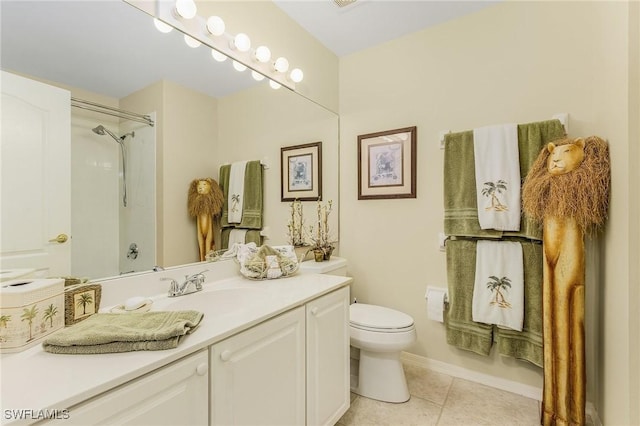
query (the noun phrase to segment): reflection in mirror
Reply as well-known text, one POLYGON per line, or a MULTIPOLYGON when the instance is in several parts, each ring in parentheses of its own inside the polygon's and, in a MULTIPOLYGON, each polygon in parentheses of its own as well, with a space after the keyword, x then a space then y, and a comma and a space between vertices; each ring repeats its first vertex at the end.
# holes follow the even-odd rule
MULTIPOLYGON (((164 35, 156 30, 149 16, 123 2, 42 1, 38 2, 3 1, 0 5, 2 24, 2 69, 70 90, 72 96, 151 116, 155 123, 154 127, 77 108, 71 108, 71 186, 70 265, 67 270, 50 269, 51 274, 97 278, 150 269, 157 264, 165 267, 199 261, 195 224, 188 215, 186 206, 188 186, 192 179, 207 175, 217 180, 220 165, 235 161, 255 159, 265 160, 271 166, 265 171, 264 216, 267 244, 285 244, 289 204, 280 202, 279 152, 281 147, 323 141, 323 196, 338 205, 338 125, 337 115, 289 90, 271 90, 265 82, 257 83, 248 72, 235 72, 229 61, 219 63, 212 59, 210 48, 187 48, 178 30, 164 35), (91 130, 101 125, 124 142, 126 162, 123 170, 120 146, 113 137, 96 134, 91 130), (124 169, 126 173, 127 206, 122 206, 124 169), (137 247, 137 256, 130 255, 132 243, 137 247)), ((2 252, 3 268, 8 257, 3 231, 2 252)), ((57 235, 59 230, 42 231, 42 239, 57 235)), ((316 209, 313 202, 304 204, 309 215, 316 209)), ((332 226, 337 241, 337 213, 332 226)), ((4 174, 1 204, 5 205, 4 174)), ((3 230, 14 225, 2 223, 3 230)))

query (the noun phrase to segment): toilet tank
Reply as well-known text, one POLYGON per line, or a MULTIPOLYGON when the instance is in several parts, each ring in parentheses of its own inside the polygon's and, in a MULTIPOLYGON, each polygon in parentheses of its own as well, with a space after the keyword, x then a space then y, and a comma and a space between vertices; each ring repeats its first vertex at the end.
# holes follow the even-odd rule
POLYGON ((313 273, 333 275, 342 276, 346 276, 347 272, 347 263, 346 259, 334 256, 331 256, 330 260, 319 262, 312 259, 300 263, 299 271, 302 273, 313 273))

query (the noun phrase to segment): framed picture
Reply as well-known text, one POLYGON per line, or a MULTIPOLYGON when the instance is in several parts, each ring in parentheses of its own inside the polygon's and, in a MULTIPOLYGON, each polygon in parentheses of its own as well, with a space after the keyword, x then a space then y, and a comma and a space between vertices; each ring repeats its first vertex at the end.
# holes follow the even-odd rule
POLYGON ((314 201, 321 200, 322 196, 322 142, 312 143, 281 148, 281 201, 292 201, 296 199, 303 201, 314 201))
POLYGON ((416 198, 416 162, 417 128, 414 126, 405 128, 368 134, 358 136, 358 199, 382 199, 405 198, 416 198))

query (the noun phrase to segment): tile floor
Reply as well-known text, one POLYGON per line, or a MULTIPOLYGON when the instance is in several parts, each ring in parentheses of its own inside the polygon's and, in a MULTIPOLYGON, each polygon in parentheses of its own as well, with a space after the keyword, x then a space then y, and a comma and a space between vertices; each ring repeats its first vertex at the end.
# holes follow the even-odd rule
POLYGON ((343 426, 362 426, 439 425, 464 426, 468 425, 517 426, 539 426, 539 402, 533 399, 465 380, 438 373, 419 367, 405 364, 404 367, 411 398, 408 402, 401 404, 384 403, 352 394, 351 407, 336 425, 343 426))

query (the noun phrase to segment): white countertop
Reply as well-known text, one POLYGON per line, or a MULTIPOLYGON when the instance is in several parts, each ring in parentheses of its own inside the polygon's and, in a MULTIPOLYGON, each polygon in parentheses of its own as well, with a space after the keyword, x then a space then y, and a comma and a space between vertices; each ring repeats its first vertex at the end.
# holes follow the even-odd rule
MULTIPOLYGON (((7 414, 7 410, 18 410, 67 409, 74 405, 197 351, 270 318, 351 283, 352 278, 339 276, 299 273, 289 278, 263 281, 252 281, 237 276, 204 284, 205 290, 252 286, 260 287, 261 300, 259 304, 253 303, 249 310, 240 303, 236 310, 218 315, 206 311, 200 326, 191 334, 186 336, 176 349, 158 351, 143 351, 96 355, 64 355, 47 353, 38 345, 19 353, 1 355, 0 360, 1 414, 0 424, 28 424, 32 422, 13 421, 13 416, 7 414)), ((165 296, 158 296, 155 305, 163 307, 165 296)), ((197 298, 200 292, 172 299, 197 298)))

